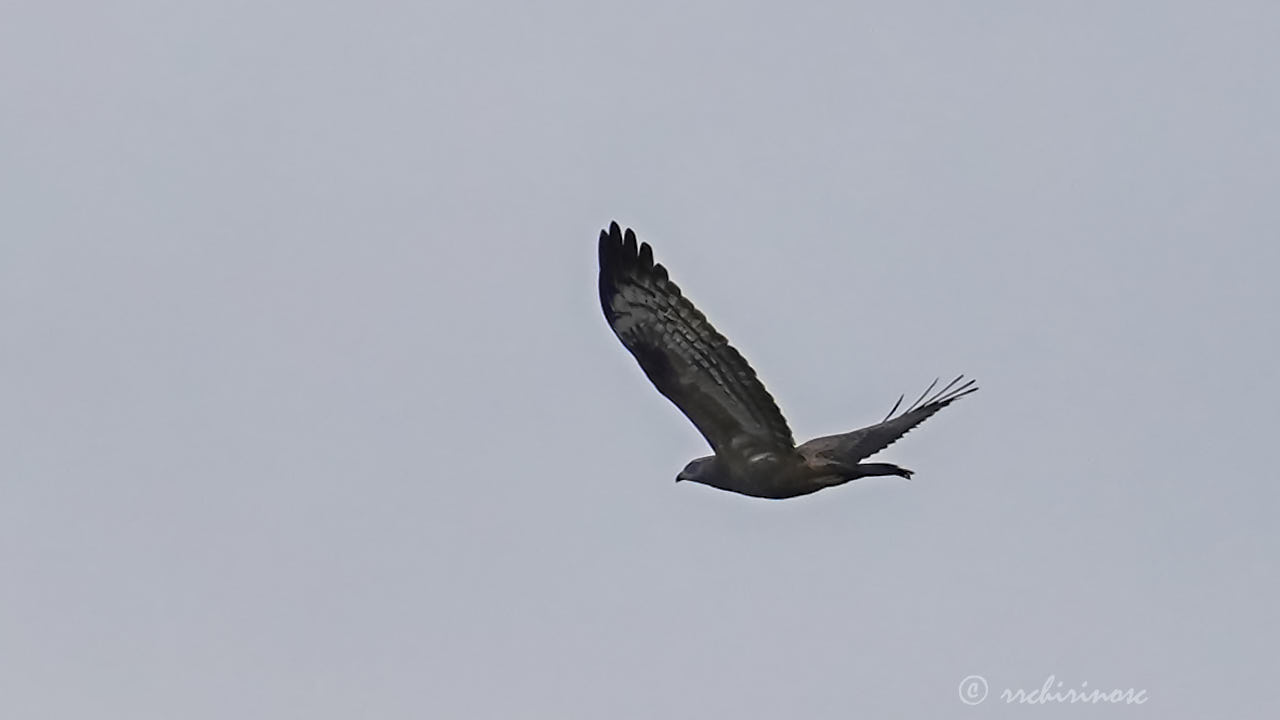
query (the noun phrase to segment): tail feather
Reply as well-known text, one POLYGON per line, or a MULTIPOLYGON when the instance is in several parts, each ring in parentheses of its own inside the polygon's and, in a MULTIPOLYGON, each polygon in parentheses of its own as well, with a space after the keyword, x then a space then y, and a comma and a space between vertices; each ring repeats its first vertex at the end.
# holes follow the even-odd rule
POLYGON ((889 463, 859 463, 858 466, 860 476, 897 476, 910 480, 914 471, 889 463))

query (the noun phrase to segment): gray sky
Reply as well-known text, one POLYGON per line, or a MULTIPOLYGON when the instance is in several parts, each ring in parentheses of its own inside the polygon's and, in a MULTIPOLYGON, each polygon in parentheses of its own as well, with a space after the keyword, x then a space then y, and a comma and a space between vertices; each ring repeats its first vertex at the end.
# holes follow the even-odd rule
POLYGON ((10 2, 0 14, 0 433, 0 715, 8 719, 442 718, 1269 717, 1276 704, 1278 485, 1273 437, 1280 424, 1276 273, 1280 266, 1280 8, 1274 3, 687 3, 179 3, 10 2), (789 502, 761 501, 671 481, 687 460, 707 451, 695 429, 653 389, 604 323, 595 294, 595 235, 611 218, 636 228, 687 293, 757 368, 801 439, 865 425, 936 376, 970 373, 983 387, 877 457, 918 471, 914 482, 873 478, 789 502), (1040 688, 1051 674, 1067 688, 1145 689, 1143 706, 1006 705, 1000 690, 1040 688), (982 674, 991 694, 976 710, 960 702, 959 683, 982 674))

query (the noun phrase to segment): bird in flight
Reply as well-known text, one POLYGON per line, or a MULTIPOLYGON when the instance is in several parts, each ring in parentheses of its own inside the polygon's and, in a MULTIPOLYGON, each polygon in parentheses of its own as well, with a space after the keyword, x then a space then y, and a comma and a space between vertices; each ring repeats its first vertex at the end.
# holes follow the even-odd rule
POLYGON ((941 409, 979 388, 960 376, 935 392, 936 379, 917 401, 895 416, 904 398, 900 397, 883 422, 846 433, 816 438, 798 446, 780 410, 749 364, 683 295, 662 265, 654 262, 651 246, 638 242, 631 228, 623 232, 615 221, 599 236, 599 292, 605 318, 624 346, 632 353, 652 384, 693 422, 715 454, 690 461, 675 481, 686 480, 750 496, 777 499, 801 496, 867 476, 898 476, 909 479, 914 472, 890 463, 860 462, 882 450, 941 409))

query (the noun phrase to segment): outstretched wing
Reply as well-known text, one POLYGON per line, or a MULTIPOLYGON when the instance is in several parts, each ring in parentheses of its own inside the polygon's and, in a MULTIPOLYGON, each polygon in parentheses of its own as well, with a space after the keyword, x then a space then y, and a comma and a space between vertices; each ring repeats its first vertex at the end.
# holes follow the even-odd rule
POLYGON ((798 450, 807 457, 815 455, 846 463, 855 463, 871 456, 887 447, 940 410, 956 400, 977 390, 972 379, 962 384, 963 375, 953 380, 929 398, 938 381, 934 381, 914 404, 899 415, 893 416, 903 401, 902 396, 881 423, 843 434, 817 438, 805 443, 798 450))
POLYGON ((747 460, 761 453, 791 453, 795 447, 792 435, 772 396, 767 392, 748 363, 684 296, 661 264, 655 264, 649 244, 639 244, 630 228, 624 234, 615 221, 599 237, 599 290, 604 316, 622 343, 633 354, 652 383, 692 421, 718 455, 728 460, 747 460))

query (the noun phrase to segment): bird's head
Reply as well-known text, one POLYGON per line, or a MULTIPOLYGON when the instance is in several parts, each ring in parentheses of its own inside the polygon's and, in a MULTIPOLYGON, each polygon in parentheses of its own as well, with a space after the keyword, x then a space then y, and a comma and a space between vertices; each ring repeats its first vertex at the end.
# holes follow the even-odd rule
POLYGON ((688 463, 684 469, 677 475, 676 482, 689 481, 707 484, 711 476, 715 471, 715 456, 709 456, 696 459, 688 463))

